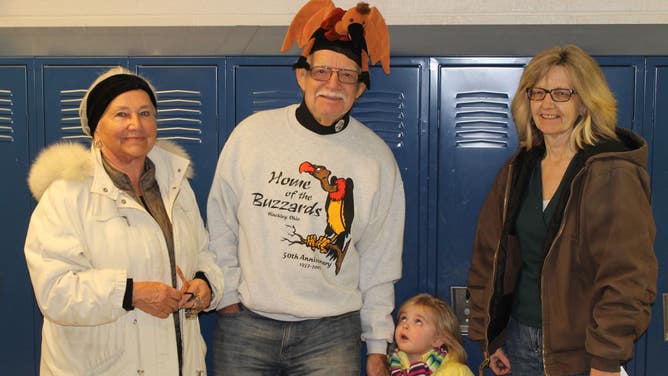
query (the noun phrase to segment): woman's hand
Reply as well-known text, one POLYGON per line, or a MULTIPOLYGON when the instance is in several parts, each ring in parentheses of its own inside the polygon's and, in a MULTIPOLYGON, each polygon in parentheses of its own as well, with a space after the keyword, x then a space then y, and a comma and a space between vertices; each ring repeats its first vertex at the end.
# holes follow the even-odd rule
POLYGON ((200 311, 208 307, 211 301, 211 290, 203 279, 196 278, 187 282, 182 290, 183 294, 180 302, 179 303, 179 308, 189 308, 200 311))
POLYGON ((133 282, 133 293, 132 302, 133 306, 151 315, 161 318, 166 318, 180 307, 180 302, 183 296, 182 292, 162 282, 133 282))
POLYGON ((511 369, 510 362, 507 356, 501 348, 498 348, 490 357, 490 361, 489 366, 496 375, 506 375, 511 373, 511 369))
POLYGON ((620 371, 613 372, 603 371, 597 369, 591 368, 590 372, 590 376, 618 376, 620 375, 620 371))

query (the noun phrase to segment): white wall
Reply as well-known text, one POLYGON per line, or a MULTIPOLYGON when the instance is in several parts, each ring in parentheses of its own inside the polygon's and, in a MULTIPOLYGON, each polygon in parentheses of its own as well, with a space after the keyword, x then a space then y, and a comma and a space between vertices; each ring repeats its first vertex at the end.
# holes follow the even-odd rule
MULTIPOLYGON (((288 25, 297 10, 304 4, 304 0, 188 0, 178 1, 164 0, 0 0, 0 27, 116 26, 229 26, 246 25, 277 26, 288 25)), ((668 0, 374 0, 367 0, 371 5, 379 8, 389 25, 474 25, 497 24, 517 25, 528 24, 668 24, 668 0)), ((337 0, 334 5, 346 9, 356 5, 357 0, 337 0)))

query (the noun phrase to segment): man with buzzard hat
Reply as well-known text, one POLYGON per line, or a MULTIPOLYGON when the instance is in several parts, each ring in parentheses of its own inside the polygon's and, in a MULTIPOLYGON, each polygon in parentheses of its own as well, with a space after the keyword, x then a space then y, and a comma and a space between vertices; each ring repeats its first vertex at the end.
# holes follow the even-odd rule
POLYGON ((369 65, 379 62, 389 75, 389 38, 385 21, 376 8, 360 3, 347 11, 335 7, 331 0, 311 0, 297 13, 288 30, 281 50, 286 51, 296 42, 303 52, 294 65, 296 80, 303 93, 303 102, 286 107, 255 113, 240 123, 231 134, 220 155, 208 202, 207 214, 210 244, 225 275, 225 290, 214 335, 214 375, 360 375, 361 341, 366 343, 366 375, 388 375, 386 349, 393 336, 394 283, 401 277, 405 200, 400 171, 391 150, 382 139, 349 114, 355 102, 370 86, 369 65))

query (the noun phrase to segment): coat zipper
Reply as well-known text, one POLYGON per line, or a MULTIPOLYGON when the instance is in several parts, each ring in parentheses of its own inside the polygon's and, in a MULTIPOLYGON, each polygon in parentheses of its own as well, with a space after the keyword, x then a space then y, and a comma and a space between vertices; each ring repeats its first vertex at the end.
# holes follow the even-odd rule
MULTIPOLYGON (((490 361, 489 344, 488 333, 489 325, 491 322, 491 318, 489 310, 494 293, 495 282, 491 283, 491 290, 490 299, 487 303, 486 311, 487 321, 484 339, 484 356, 485 358, 479 368, 479 374, 482 375, 482 370, 489 365, 490 361)), ((512 179, 512 163, 509 163, 506 181, 504 194, 502 214, 502 233, 505 225, 508 207, 510 188, 510 183, 512 179)), ((501 240, 499 238, 494 256, 492 279, 494 282, 496 279, 498 258, 500 249, 501 240)))
MULTIPOLYGON (((556 242, 562 234, 563 230, 565 226, 565 218, 562 219, 559 230, 551 243, 543 263, 543 269, 550 256, 556 242)), ((544 319, 541 324, 542 328, 542 350, 543 366, 545 375, 549 376, 545 366, 545 334, 544 319)), ((543 270, 541 268, 541 312, 542 310, 542 302, 546 300, 544 300, 543 287, 545 283, 543 270)), ((571 194, 573 192, 573 187, 576 180, 583 172, 585 168, 582 168, 573 178, 571 184, 570 189, 571 194)), ((568 199, 564 208, 564 213, 569 205, 573 196, 574 195, 570 194, 568 199)))

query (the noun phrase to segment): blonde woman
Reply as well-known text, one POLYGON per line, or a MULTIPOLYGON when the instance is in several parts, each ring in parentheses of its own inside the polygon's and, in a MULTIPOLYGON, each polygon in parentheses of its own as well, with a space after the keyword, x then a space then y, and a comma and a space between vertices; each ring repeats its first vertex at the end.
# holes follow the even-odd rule
POLYGON ((526 67, 512 105, 513 116, 519 133, 520 148, 498 174, 480 213, 468 283, 471 296, 470 338, 481 342, 491 368, 497 375, 536 375, 545 373, 559 375, 619 375, 621 365, 632 357, 633 342, 647 329, 650 317, 650 306, 656 295, 657 264, 653 249, 655 230, 650 200, 650 184, 646 169, 647 143, 631 131, 616 127, 616 102, 597 63, 579 47, 567 45, 546 49, 535 56, 526 67))

